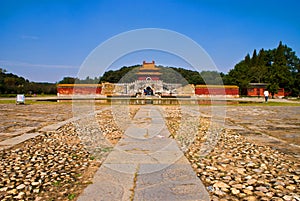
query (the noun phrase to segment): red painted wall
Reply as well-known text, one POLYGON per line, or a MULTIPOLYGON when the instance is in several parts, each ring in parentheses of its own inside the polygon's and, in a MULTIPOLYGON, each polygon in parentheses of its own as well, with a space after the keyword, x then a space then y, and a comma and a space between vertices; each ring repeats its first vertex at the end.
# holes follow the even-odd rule
MULTIPOLYGON (((247 96, 264 96, 264 94, 265 88, 248 88, 247 91, 247 96)), ((274 94, 275 97, 284 96, 287 94, 284 92, 284 88, 280 88, 278 91, 278 93, 274 94)), ((271 94, 270 95, 271 97, 271 94)))
MULTIPOLYGON (((198 95, 228 95, 237 96, 239 95, 239 91, 238 87, 234 86, 230 87, 231 86, 224 86, 224 88, 221 86, 205 86, 207 85, 200 86, 199 85, 195 87, 195 94, 198 95)), ((61 95, 71 95, 75 92, 77 94, 101 94, 101 86, 85 86, 83 85, 74 87, 73 85, 58 85, 57 88, 57 92, 61 95)), ((154 79, 155 81, 155 76, 154 79)))
POLYGON ((239 91, 238 87, 234 86, 232 87, 224 86, 224 88, 220 86, 217 87, 213 86, 196 86, 195 89, 195 94, 198 95, 228 95, 237 96, 239 95, 239 91))
POLYGON ((75 88, 72 86, 58 86, 57 88, 57 92, 61 95, 71 95, 75 93, 76 94, 101 94, 101 87, 85 86, 86 87, 80 86, 76 86, 75 88))

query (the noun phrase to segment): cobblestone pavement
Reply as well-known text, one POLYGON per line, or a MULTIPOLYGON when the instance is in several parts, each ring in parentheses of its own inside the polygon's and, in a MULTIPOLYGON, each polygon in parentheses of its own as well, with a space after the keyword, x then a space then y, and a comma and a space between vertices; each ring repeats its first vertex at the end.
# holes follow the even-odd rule
MULTIPOLYGON (((164 111, 168 126, 173 138, 177 140, 181 147, 188 145, 188 150, 184 152, 198 176, 204 184, 209 192, 211 200, 237 200, 250 200, 281 201, 285 200, 290 201, 295 201, 300 200, 300 179, 299 181, 300 167, 299 159, 295 153, 295 148, 287 143, 278 144, 276 138, 267 139, 270 138, 265 134, 260 134, 261 138, 253 138, 259 134, 240 125, 229 125, 230 117, 239 119, 239 112, 243 113, 248 108, 240 107, 228 108, 231 109, 238 109, 236 113, 232 112, 225 125, 226 129, 222 129, 218 132, 211 130, 210 117, 209 112, 212 108, 206 107, 200 107, 201 114, 199 128, 199 132, 194 134, 194 141, 190 142, 191 139, 190 132, 178 132, 175 128, 191 122, 183 120, 184 113, 174 106, 165 106, 164 111), (210 153, 203 156, 202 149, 210 137, 217 133, 219 137, 210 153)), ((193 117, 194 113, 188 113, 193 117)), ((248 116, 251 122, 255 122, 248 116)), ((193 112, 197 109, 193 107, 193 112)), ((189 129, 194 129, 190 125, 189 129)))
MULTIPOLYGON (((59 114, 73 116, 71 112, 71 105, 57 104, 43 105, 35 104, 30 107, 23 107, 27 121, 23 121, 24 125, 31 124, 33 119, 31 114, 37 114, 41 108, 46 109, 40 114, 50 118, 48 123, 35 124, 34 133, 29 132, 16 137, 11 137, 0 142, 4 144, 0 149, 0 200, 74 200, 89 183, 95 171, 101 165, 101 160, 95 160, 96 156, 88 150, 78 134, 77 123, 81 119, 73 118, 53 123, 51 116, 51 112, 61 111, 59 114), (31 107, 31 112, 27 111, 31 107)), ((107 122, 96 130, 91 130, 87 133, 94 135, 108 130, 114 126, 109 120, 113 118, 106 110, 107 106, 97 106, 94 115, 90 115, 84 116, 84 120, 93 124, 93 116, 100 115, 101 121, 107 122)), ((101 155, 104 160, 106 156, 109 153, 107 149, 103 149, 101 155)), ((113 139, 120 137, 122 133, 113 132, 113 139)), ((20 108, 13 105, 7 105, 3 108, 20 108)), ((13 117, 13 110, 11 110, 10 117, 13 117)), ((48 120, 44 119, 45 123, 48 120)))

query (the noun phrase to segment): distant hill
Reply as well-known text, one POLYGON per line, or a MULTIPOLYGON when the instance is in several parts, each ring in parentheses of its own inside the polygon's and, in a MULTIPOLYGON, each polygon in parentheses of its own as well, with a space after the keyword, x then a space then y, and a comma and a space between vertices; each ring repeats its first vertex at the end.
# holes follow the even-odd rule
POLYGON ((28 80, 24 78, 11 73, 7 73, 4 69, 0 68, 0 95, 4 96, 8 94, 25 94, 29 95, 34 94, 56 94, 56 84, 52 83, 43 83, 31 82, 28 80))
MULTIPOLYGON (((162 73, 161 78, 164 82, 169 83, 196 84, 194 85, 201 84, 213 84, 218 85, 223 84, 222 79, 225 75, 216 71, 203 71, 200 73, 196 71, 189 70, 182 68, 170 67, 166 67, 159 65, 160 71, 162 73)), ((75 83, 86 84, 95 84, 104 82, 117 83, 128 83, 133 82, 138 79, 136 74, 141 66, 142 65, 134 65, 128 67, 124 65, 121 69, 115 70, 110 70, 104 73, 102 77, 98 77, 92 78, 88 77, 85 79, 80 79, 72 77, 65 77, 57 83, 62 84, 71 84, 75 83)))
MULTIPOLYGON (((201 84, 205 84, 204 79, 206 82, 206 84, 222 84, 222 78, 225 74, 214 71, 203 71, 200 73, 196 71, 189 70, 182 68, 171 67, 157 66, 162 74, 160 79, 168 83, 178 83, 201 84)), ((125 66, 120 69, 115 71, 111 70, 104 73, 99 82, 109 82, 113 83, 122 82, 134 82, 137 78, 136 73, 141 65, 135 65, 129 67, 125 66)))

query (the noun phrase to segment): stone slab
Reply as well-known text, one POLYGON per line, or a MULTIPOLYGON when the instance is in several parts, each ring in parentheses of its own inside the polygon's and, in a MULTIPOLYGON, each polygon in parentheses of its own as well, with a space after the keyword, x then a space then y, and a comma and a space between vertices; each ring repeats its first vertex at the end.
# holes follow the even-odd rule
POLYGON ((141 165, 140 170, 143 174, 139 174, 137 178, 137 186, 135 190, 135 195, 134 200, 179 200, 177 201, 186 200, 192 200, 196 201, 205 200, 210 200, 209 195, 203 185, 197 177, 187 161, 184 163, 181 162, 172 164, 155 172, 151 172, 149 170, 157 169, 159 167, 154 167, 150 165, 141 165), (149 172, 147 175, 143 172, 149 172), (148 171, 144 170, 148 168, 148 171))
POLYGON ((40 129, 39 132, 53 132, 57 130, 63 126, 71 122, 78 120, 78 118, 73 118, 75 117, 71 118, 67 120, 53 124, 46 126, 40 129))
MULTIPOLYGON (((106 166, 107 165, 102 165, 95 174, 93 180, 93 184, 88 186, 84 191, 82 195, 78 199, 78 201, 111 201, 130 200, 130 196, 132 195, 132 191, 134 178, 134 173, 128 174, 122 172, 116 171, 111 168, 106 166)), ((136 167, 131 165, 126 167, 131 169, 135 172, 136 167)))
POLYGON ((22 127, 21 129, 17 129, 13 132, 10 132, 0 133, 0 136, 4 136, 10 138, 8 137, 12 137, 24 134, 25 133, 34 132, 36 128, 37 127, 22 127))
POLYGON ((0 148, 6 149, 18 144, 35 137, 41 134, 42 133, 27 133, 16 137, 5 140, 0 142, 0 146, 1 146, 0 148))

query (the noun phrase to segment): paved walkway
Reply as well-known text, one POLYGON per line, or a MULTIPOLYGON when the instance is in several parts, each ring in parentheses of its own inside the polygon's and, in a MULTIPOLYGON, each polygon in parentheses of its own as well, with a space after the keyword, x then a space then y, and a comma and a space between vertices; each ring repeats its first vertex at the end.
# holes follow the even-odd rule
MULTIPOLYGON (((226 107, 226 117, 225 128, 234 130, 245 137, 249 140, 259 144, 267 145, 290 155, 300 158, 300 106, 269 106, 265 103, 260 106, 230 106, 226 107)), ((210 118, 212 115, 212 108, 217 106, 202 106, 198 108, 201 116, 210 118)), ((219 115, 216 111, 215 117, 219 115)))
POLYGON ((111 201, 116 200, 149 200, 153 201, 158 200, 198 200, 209 200, 209 196, 203 185, 178 147, 175 140, 168 138, 169 132, 159 111, 155 106, 142 106, 134 118, 133 122, 126 130, 124 136, 114 148, 94 176, 93 183, 86 188, 78 200, 82 201, 93 200, 107 200, 111 201))
MULTIPOLYGON (((9 104, 0 104, 0 142, 28 133, 34 133, 39 132, 39 130, 45 127, 50 125, 59 123, 68 119, 73 116, 71 104, 60 104, 52 103, 50 104, 27 104, 23 105, 9 104)), ((1 150, 2 145, 0 145, 1 150)))

